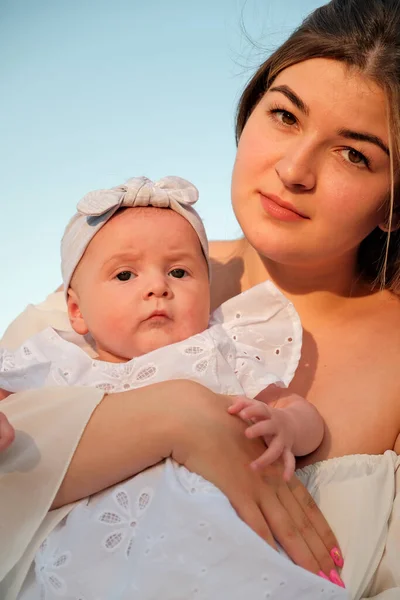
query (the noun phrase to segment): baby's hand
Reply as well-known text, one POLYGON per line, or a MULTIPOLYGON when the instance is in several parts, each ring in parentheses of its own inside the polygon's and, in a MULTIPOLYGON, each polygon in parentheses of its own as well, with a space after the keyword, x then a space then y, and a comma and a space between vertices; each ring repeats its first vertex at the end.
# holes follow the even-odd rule
POLYGON ((0 413, 0 452, 7 449, 13 441, 15 436, 15 431, 9 422, 6 416, 2 413, 0 413))
POLYGON ((257 459, 251 463, 251 467, 255 469, 260 470, 274 462, 282 456, 284 463, 284 470, 283 477, 285 481, 289 481, 295 470, 295 459, 292 449, 294 442, 295 436, 291 420, 284 410, 270 407, 262 401, 243 397, 239 397, 228 409, 230 414, 239 416, 243 420, 253 423, 246 429, 246 436, 250 438, 263 437, 268 447, 266 451, 257 459))
POLYGON ((8 391, 7 391, 1 388, 0 389, 0 401, 5 399, 13 393, 8 391))

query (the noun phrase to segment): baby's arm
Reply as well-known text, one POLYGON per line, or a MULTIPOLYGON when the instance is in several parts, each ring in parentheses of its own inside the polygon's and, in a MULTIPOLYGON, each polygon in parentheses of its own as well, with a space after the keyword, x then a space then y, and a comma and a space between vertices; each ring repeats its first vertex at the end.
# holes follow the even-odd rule
POLYGON ((315 450, 321 443, 324 432, 324 425, 323 420, 315 407, 303 398, 295 394, 282 395, 286 390, 271 386, 262 392, 254 400, 241 397, 229 408, 229 412, 238 416, 252 423, 245 432, 249 438, 263 437, 268 446, 267 450, 251 464, 255 468, 262 468, 270 464, 282 455, 285 464, 284 479, 288 481, 295 471, 295 456, 305 455, 315 450))

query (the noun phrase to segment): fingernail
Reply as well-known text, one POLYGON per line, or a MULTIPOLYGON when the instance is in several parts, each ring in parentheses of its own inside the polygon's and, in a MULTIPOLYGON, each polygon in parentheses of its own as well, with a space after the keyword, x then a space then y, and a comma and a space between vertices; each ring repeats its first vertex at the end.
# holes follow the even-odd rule
POLYGON ((330 581, 329 577, 324 573, 321 571, 317 573, 319 574, 318 575, 322 578, 326 580, 330 581))
POLYGON ((331 550, 330 554, 336 566, 342 568, 344 564, 344 560, 339 548, 335 547, 331 550))
POLYGON ((337 572, 333 569, 332 569, 330 573, 330 581, 341 587, 345 588, 345 586, 343 582, 337 572))

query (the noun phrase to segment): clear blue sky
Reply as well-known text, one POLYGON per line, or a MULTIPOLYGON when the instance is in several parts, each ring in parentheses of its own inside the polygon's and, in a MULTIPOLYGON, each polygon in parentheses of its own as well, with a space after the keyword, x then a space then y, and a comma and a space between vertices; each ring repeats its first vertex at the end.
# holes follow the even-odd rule
POLYGON ((119 184, 130 176, 145 175, 153 179, 166 175, 178 175, 193 181, 200 191, 199 209, 211 239, 236 237, 241 233, 230 208, 230 177, 235 151, 233 128, 235 107, 242 88, 256 66, 311 10, 324 3, 320 0, 112 0, 0 0, 0 159, 1 205, 0 234, 1 245, 0 278, 1 286, 0 335, 10 321, 30 302, 39 302, 60 283, 59 242, 65 225, 81 196, 89 190, 119 184), (263 47, 257 48, 247 41, 242 24, 251 38, 263 47))

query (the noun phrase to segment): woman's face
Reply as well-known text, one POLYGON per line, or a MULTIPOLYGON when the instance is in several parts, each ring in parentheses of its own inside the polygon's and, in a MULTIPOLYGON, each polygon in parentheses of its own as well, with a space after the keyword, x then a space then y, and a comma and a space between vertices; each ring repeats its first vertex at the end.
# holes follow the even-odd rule
POLYGON ((240 138, 232 179, 232 197, 235 214, 249 242, 262 255, 281 264, 305 265, 320 264, 327 261, 343 261, 344 257, 353 257, 361 241, 385 219, 385 203, 390 189, 390 168, 388 152, 388 135, 384 92, 375 83, 338 62, 324 59, 312 59, 287 68, 278 75, 249 118, 240 138))

